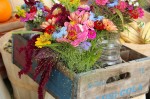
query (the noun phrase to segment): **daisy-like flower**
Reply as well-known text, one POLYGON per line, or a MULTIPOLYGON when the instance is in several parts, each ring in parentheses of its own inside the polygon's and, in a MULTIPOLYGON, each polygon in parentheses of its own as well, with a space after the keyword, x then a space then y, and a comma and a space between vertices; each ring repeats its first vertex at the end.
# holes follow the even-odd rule
POLYGON ((89 12, 83 11, 85 10, 81 11, 77 10, 77 11, 71 13, 69 17, 68 18, 73 22, 76 24, 82 24, 86 21, 88 20, 90 15, 89 12))
POLYGON ((73 46, 75 47, 79 46, 79 44, 87 40, 88 36, 88 30, 87 26, 84 26, 77 24, 73 26, 67 23, 68 24, 64 24, 66 25, 68 34, 64 37, 62 38, 57 39, 58 42, 65 42, 69 43, 73 46))
POLYGON ((104 30, 105 28, 103 27, 105 27, 102 21, 95 21, 94 24, 94 28, 98 30, 104 30))
POLYGON ((52 44, 51 43, 50 38, 51 40, 51 35, 47 33, 43 33, 45 34, 40 35, 40 37, 36 39, 38 40, 35 42, 35 46, 39 48, 42 48, 44 46, 52 44))
POLYGON ((54 18, 50 19, 46 20, 48 21, 42 22, 42 25, 40 27, 43 29, 47 28, 49 25, 54 25, 56 22, 56 18, 52 17, 54 18))
POLYGON ((118 30, 116 25, 114 25, 114 23, 108 19, 103 19, 102 21, 104 25, 104 27, 107 31, 112 32, 114 32, 118 30))

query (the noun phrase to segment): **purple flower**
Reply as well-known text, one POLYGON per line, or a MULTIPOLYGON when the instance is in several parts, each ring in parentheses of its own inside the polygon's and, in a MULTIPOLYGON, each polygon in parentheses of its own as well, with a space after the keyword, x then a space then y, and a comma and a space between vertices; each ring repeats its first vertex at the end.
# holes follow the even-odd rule
POLYGON ((86 42, 82 42, 80 45, 81 48, 87 51, 88 51, 91 46, 91 44, 92 43, 88 42, 84 41, 86 42))

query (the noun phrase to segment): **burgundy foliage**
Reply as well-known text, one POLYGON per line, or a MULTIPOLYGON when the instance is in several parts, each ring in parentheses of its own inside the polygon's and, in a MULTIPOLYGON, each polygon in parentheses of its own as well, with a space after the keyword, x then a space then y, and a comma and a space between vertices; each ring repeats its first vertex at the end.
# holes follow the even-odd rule
POLYGON ((34 72, 33 79, 36 80, 36 78, 40 75, 41 75, 39 83, 38 92, 38 97, 39 99, 43 99, 43 90, 47 82, 50 77, 50 76, 52 69, 56 64, 58 59, 57 58, 57 54, 49 48, 43 48, 39 49, 34 46, 35 41, 38 36, 34 36, 31 40, 29 40, 26 47, 20 49, 21 53, 23 51, 25 52, 25 56, 26 64, 24 68, 19 72, 19 76, 23 75, 21 74, 25 74, 29 73, 32 67, 32 60, 36 61, 38 63, 37 67, 36 67, 34 72))

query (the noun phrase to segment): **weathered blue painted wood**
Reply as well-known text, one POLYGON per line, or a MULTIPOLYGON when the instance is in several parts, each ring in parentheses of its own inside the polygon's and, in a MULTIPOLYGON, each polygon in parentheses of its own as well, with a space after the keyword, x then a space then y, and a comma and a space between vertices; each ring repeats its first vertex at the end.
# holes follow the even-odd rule
MULTIPOLYGON (((113 95, 113 99, 121 98, 125 98, 132 96, 136 96, 147 92, 149 88, 150 74, 150 58, 145 57, 145 56, 134 51, 130 49, 128 49, 128 50, 124 52, 125 59, 127 59, 127 62, 114 66, 106 67, 108 68, 98 69, 94 70, 83 73, 77 74, 73 74, 73 75, 69 72, 67 68, 61 65, 56 66, 52 72, 51 76, 47 84, 45 89, 49 92, 53 94, 53 96, 57 99, 111 99, 113 95), (115 81, 111 83, 107 83, 107 80, 112 77, 117 77, 121 75, 119 74, 124 74, 128 72, 129 76, 122 79, 115 81), (126 55, 129 54, 128 56, 126 55)), ((18 35, 14 35, 13 38, 13 63, 19 66, 23 66, 24 64, 24 54, 15 55, 18 54, 17 49, 26 44, 26 40, 22 37, 18 35), (16 59, 21 59, 21 61, 20 61, 16 59)), ((36 64, 32 66, 35 66, 32 68, 35 68, 36 64)), ((32 77, 32 73, 30 76, 32 77)))
POLYGON ((54 93, 54 96, 55 94, 58 98, 59 99, 71 99, 72 95, 73 81, 72 81, 62 73, 58 70, 56 69, 55 68, 52 72, 51 76, 46 86, 46 89, 50 92, 54 93))

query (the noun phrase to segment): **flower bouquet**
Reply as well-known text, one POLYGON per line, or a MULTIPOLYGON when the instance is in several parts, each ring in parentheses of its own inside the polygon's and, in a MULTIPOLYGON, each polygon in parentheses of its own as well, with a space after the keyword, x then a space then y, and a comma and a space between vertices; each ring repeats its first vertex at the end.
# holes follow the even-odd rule
POLYGON ((63 62, 67 68, 71 71, 75 73, 80 73, 90 71, 90 70, 102 68, 103 65, 100 63, 103 61, 99 61, 102 55, 107 53, 107 49, 104 53, 103 48, 105 51, 103 44, 103 40, 110 40, 117 39, 116 36, 117 35, 126 28, 124 28, 124 25, 130 22, 134 19, 136 19, 143 16, 143 9, 139 6, 140 0, 89 0, 86 5, 80 5, 80 0, 59 0, 59 3, 55 3, 50 9, 46 7, 39 1, 31 0, 27 0, 29 1, 24 0, 25 4, 21 8, 17 8, 18 10, 16 16, 19 17, 21 21, 25 22, 31 26, 29 27, 35 27, 30 30, 37 30, 41 31, 28 39, 28 44, 24 47, 20 48, 20 52, 25 51, 25 56, 26 64, 24 68, 19 72, 19 76, 26 74, 30 71, 33 59, 37 61, 37 66, 34 71, 34 79, 37 79, 37 75, 41 75, 41 79, 40 79, 38 92, 39 94, 39 99, 43 99, 43 89, 50 76, 51 72, 58 62, 63 62))

